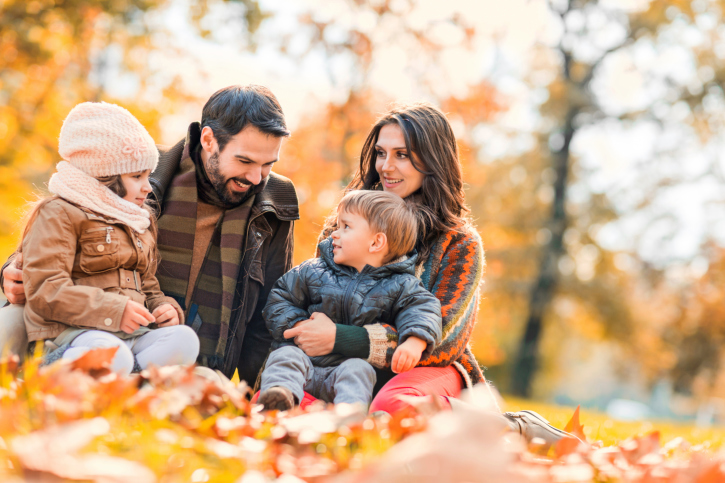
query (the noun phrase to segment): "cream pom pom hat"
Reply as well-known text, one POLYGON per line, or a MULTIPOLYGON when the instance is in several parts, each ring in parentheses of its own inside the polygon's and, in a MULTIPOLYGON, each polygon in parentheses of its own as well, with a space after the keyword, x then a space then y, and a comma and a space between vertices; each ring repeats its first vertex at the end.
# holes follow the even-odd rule
POLYGON ((97 178, 154 170, 158 163, 158 152, 153 140, 138 120, 127 110, 114 104, 85 102, 77 105, 70 112, 62 125, 59 141, 59 153, 64 160, 58 163, 48 185, 49 191, 70 202, 126 224, 139 233, 143 233, 150 226, 150 215, 148 211, 119 196, 102 183, 97 178))
POLYGON ((158 153, 154 141, 140 122, 127 110, 119 106, 103 102, 85 102, 74 107, 67 116, 61 128, 59 142, 59 153, 64 160, 85 173, 95 178, 143 171, 147 169, 154 170, 158 162, 158 153))

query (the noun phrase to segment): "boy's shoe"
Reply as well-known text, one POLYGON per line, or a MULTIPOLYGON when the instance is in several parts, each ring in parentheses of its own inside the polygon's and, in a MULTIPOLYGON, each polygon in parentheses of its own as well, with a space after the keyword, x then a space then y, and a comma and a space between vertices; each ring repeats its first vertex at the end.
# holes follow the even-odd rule
POLYGON ((295 406, 295 400, 291 391, 285 387, 279 386, 275 386, 261 393, 257 401, 258 404, 262 404, 265 410, 278 410, 283 411, 291 409, 295 406))
POLYGON ((509 423, 511 429, 519 433, 529 442, 535 438, 541 438, 549 445, 555 444, 564 437, 580 440, 575 435, 559 429, 553 426, 544 418, 536 412, 527 410, 502 413, 509 423))

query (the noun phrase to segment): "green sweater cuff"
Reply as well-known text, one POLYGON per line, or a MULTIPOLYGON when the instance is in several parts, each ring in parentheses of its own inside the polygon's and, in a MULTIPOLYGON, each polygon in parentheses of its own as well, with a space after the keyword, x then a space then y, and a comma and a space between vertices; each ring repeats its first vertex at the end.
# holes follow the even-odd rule
POLYGON ((333 351, 347 357, 366 359, 370 356, 370 341, 368 332, 365 328, 361 327, 336 324, 336 333, 333 351))

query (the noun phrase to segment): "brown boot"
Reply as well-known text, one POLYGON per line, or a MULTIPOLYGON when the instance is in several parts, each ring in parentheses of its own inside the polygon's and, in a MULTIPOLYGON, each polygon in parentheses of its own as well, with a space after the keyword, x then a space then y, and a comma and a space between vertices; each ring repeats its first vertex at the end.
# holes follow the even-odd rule
POLYGON ((263 405, 265 410, 279 410, 283 411, 291 409, 295 406, 295 398, 290 390, 281 386, 276 386, 260 393, 257 403, 263 405))

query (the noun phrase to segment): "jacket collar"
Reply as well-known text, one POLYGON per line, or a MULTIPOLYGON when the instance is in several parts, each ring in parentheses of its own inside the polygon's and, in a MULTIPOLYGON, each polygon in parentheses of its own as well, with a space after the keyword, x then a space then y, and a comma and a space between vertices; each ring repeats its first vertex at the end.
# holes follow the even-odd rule
MULTIPOLYGON (((294 221, 300 218, 298 201, 295 189, 291 180, 272 171, 266 179, 266 184, 256 195, 251 216, 271 212, 279 219, 283 221, 294 221)), ((192 139, 201 131, 200 122, 192 122, 188 128, 186 139, 179 141, 174 147, 167 147, 159 146, 160 156, 159 165, 152 175, 152 184, 156 198, 162 200, 176 173, 182 159, 189 156, 193 144, 192 139)))
MULTIPOLYGON (((400 257, 380 267, 373 267, 367 264, 363 270, 365 274, 374 278, 385 278, 395 274, 400 274, 405 273, 415 275, 415 267, 418 256, 417 252, 413 251, 409 255, 400 257)), ((340 265, 334 262, 334 257, 332 243, 332 238, 329 237, 318 244, 318 250, 323 260, 331 270, 338 273, 354 274, 358 271, 351 267, 340 265)))

